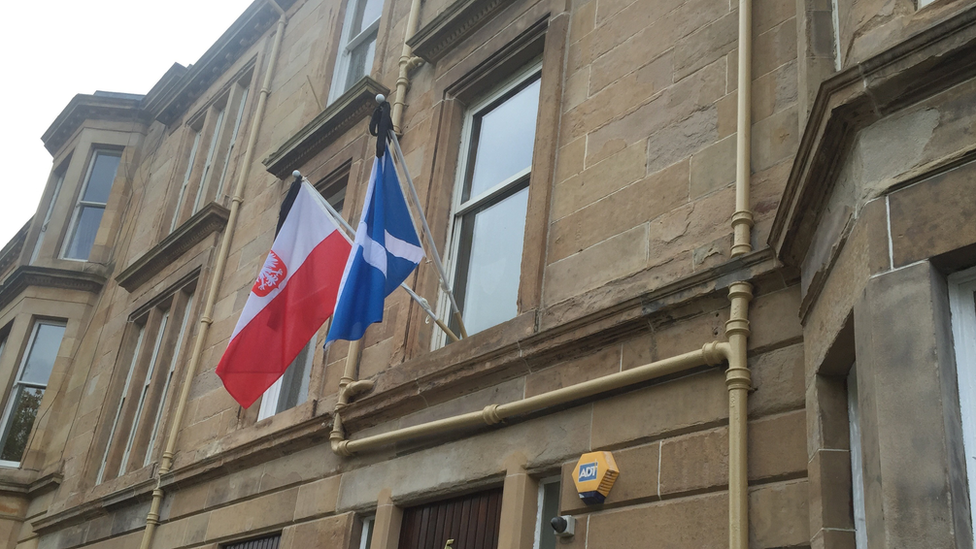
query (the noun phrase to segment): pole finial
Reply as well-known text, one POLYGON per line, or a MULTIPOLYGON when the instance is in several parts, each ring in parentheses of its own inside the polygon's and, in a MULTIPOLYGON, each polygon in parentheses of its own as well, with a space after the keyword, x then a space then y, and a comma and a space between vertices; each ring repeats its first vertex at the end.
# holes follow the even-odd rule
POLYGON ((385 100, 386 102, 386 97, 382 94, 377 94, 375 98, 378 104, 379 103, 383 103, 385 100))

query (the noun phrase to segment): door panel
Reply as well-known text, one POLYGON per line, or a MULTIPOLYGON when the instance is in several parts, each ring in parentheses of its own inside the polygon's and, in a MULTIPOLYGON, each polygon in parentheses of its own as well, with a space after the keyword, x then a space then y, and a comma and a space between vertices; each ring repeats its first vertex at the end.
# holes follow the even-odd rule
POLYGON ((454 539, 453 549, 497 549, 502 489, 497 489, 407 509, 404 512, 398 549, 443 549, 449 539, 454 539))

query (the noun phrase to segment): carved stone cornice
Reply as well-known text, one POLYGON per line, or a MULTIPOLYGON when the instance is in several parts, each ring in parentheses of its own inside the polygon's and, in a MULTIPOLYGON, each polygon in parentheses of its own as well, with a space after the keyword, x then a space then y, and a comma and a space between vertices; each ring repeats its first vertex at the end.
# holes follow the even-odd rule
MULTIPOLYGON (((147 98, 145 107, 153 118, 167 125, 171 124, 181 116, 191 104, 210 88, 213 83, 230 68, 233 63, 260 39, 263 34, 277 22, 279 15, 268 2, 254 2, 245 11, 202 56, 197 62, 184 71, 177 82, 160 82, 147 98)), ((295 0, 279 0, 278 4, 286 11, 294 4, 295 0)), ((172 67, 163 78, 171 77, 172 67)))
POLYGON ((54 156, 82 124, 87 120, 105 120, 146 123, 149 119, 141 107, 143 95, 127 94, 117 94, 106 92, 97 92, 91 95, 85 94, 76 94, 41 137, 46 149, 54 156))
POLYGON ((430 63, 435 63, 454 48, 456 44, 464 39, 487 22, 490 18, 513 2, 513 0, 457 0, 406 41, 413 49, 413 53, 430 63))
POLYGON ((212 233, 222 230, 226 225, 230 210, 212 201, 204 207, 156 245, 141 256, 116 276, 115 281, 130 293, 149 280, 164 267, 172 263, 187 251, 212 233))
POLYGON ((31 286, 47 287, 81 291, 96 293, 100 292, 105 282, 105 277, 92 273, 63 269, 23 265, 17 268, 13 272, 0 287, 0 309, 4 308, 18 295, 31 286))
POLYGON ((14 236, 0 251, 0 276, 8 270, 18 259, 23 248, 32 219, 26 222, 25 224, 14 236))
POLYGON ((377 94, 389 95, 389 89, 367 76, 364 77, 266 158, 263 162, 269 172, 282 179, 286 178, 294 170, 302 166, 305 161, 321 151, 333 141, 372 113, 376 105, 375 98, 377 94))
POLYGON ((833 191, 846 154, 852 145, 857 132, 882 118, 976 76, 976 8, 971 8, 912 37, 873 57, 846 69, 823 82, 814 103, 768 239, 770 245, 785 264, 799 267, 811 243, 823 209, 833 191))

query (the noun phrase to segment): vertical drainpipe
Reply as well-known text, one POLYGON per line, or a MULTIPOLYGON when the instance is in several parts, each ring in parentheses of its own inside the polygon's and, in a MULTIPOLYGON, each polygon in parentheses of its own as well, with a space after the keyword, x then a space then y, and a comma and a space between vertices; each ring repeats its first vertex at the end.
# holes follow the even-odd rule
POLYGON ((412 0, 409 13, 401 56, 399 60, 399 73, 396 83, 396 91, 391 113, 394 129, 398 135, 402 135, 402 120, 406 93, 409 86, 409 71, 423 63, 421 58, 413 56, 412 48, 406 43, 416 32, 419 22, 419 17, 421 5, 421 0, 412 0))
POLYGON ((231 243, 243 200, 244 187, 248 178, 258 135, 263 119, 272 80, 287 18, 284 11, 275 0, 266 0, 279 15, 275 36, 253 120, 238 179, 233 194, 227 225, 222 237, 216 263, 212 273, 204 309, 190 359, 187 365, 181 390, 156 478, 156 486, 153 492, 140 549, 150 549, 154 532, 159 522, 159 514, 164 493, 161 486, 161 477, 171 470, 176 445, 191 386, 199 364, 204 344, 213 321, 212 317, 217 296, 226 266, 231 243))
MULTIPOLYGON (((726 325, 729 367, 726 374, 729 404, 729 549, 749 549, 748 471, 747 439, 748 417, 748 394, 751 389, 751 376, 747 362, 747 347, 750 328, 748 317, 749 304, 753 296, 751 283, 737 282, 730 285, 729 298, 731 303, 730 318, 726 325)), ((752 252, 751 231, 754 221, 750 201, 751 157, 752 19, 752 0, 739 0, 737 136, 736 165, 736 207, 731 219, 733 242, 730 255, 734 258, 752 252)))

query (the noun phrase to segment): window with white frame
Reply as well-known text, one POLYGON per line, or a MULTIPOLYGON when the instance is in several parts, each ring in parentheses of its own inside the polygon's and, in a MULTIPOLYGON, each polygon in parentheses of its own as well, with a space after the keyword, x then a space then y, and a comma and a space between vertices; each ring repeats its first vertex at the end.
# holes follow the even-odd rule
MULTIPOLYGON (((258 416, 259 421, 299 405, 307 401, 317 338, 313 337, 288 367, 283 375, 263 393, 258 416)), ((348 166, 347 165, 314 185, 338 213, 342 213, 349 175, 348 166)))
MULTIPOLYGON (((516 316, 526 213, 540 88, 540 68, 536 65, 524 71, 469 108, 464 123, 453 211, 452 243, 450 256, 453 273, 453 287, 467 332, 472 335, 516 316)), ((446 303, 441 313, 449 316, 446 303)))
POLYGON ((248 87, 249 75, 234 83, 228 91, 206 109, 192 119, 188 124, 192 137, 189 141, 186 169, 183 175, 170 228, 171 231, 211 201, 221 199, 228 190, 232 156, 237 147, 249 91, 248 87))
POLYGON ((47 230, 50 222, 54 207, 61 190, 63 184, 68 163, 69 159, 64 161, 54 174, 55 183, 53 192, 42 224, 36 241, 28 264, 34 264, 38 257, 47 230))
POLYGON ((866 512, 860 418, 858 399, 857 368, 855 363, 851 368, 846 381, 846 385, 848 404, 849 442, 851 470, 853 518, 856 549, 867 549, 866 518, 866 512))
POLYGON ((74 210, 62 253, 62 258, 85 261, 89 258, 121 158, 121 151, 96 149, 92 155, 78 201, 74 210))
POLYGON ((371 549, 371 540, 374 527, 375 516, 370 516, 362 519, 362 528, 360 540, 358 547, 360 549, 371 549))
POLYGON ((153 449, 159 438, 166 403, 173 386, 174 375, 182 352, 186 351, 191 325, 191 313, 194 300, 193 285, 189 284, 155 303, 146 311, 141 312, 133 321, 119 361, 127 366, 118 401, 111 416, 111 426, 97 476, 98 483, 150 464, 154 454, 153 449))
POLYGON ((559 476, 540 481, 539 488, 537 509, 536 534, 533 549, 555 549, 557 545, 557 539, 554 531, 551 526, 552 519, 559 516, 560 484, 559 476))
POLYGON ((335 70, 329 97, 330 103, 340 96, 370 71, 373 63, 383 0, 348 0, 343 27, 340 38, 340 47, 335 66, 335 70))
MULTIPOLYGON (((0 435, 0 465, 14 467, 18 466, 29 443, 29 437, 33 426, 64 335, 65 322, 58 320, 38 320, 34 323, 26 350, 21 361, 4 410, 0 435)), ((0 355, 5 344, 0 342, 0 355)))
MULTIPOLYGON (((970 502, 976 497, 976 267, 949 277, 950 307, 956 360, 958 388, 963 432, 963 441, 969 486, 970 502)), ((976 531, 976 505, 971 504, 972 522, 976 531)))

